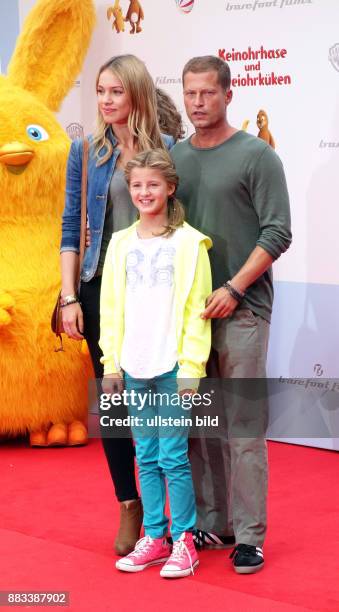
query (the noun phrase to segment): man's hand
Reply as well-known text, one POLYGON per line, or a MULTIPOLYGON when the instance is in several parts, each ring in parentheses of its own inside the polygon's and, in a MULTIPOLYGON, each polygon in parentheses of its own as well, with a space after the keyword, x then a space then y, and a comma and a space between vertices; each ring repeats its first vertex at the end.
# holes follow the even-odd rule
MULTIPOLYGON (((239 292, 243 293, 272 265, 273 257, 260 246, 256 246, 250 254, 248 258, 237 274, 230 279, 231 286, 239 292)), ((209 296, 206 301, 206 308, 201 315, 202 319, 219 318, 226 318, 231 317, 234 311, 238 307, 238 302, 224 287, 220 287, 209 296)))
POLYGON ((124 382, 123 378, 121 374, 115 373, 117 374, 107 374, 103 376, 102 383, 102 391, 107 394, 122 393, 124 386, 124 382))
POLYGON ((218 318, 226 318, 231 317, 234 311, 238 305, 238 301, 232 297, 226 288, 222 287, 212 292, 206 301, 206 308, 202 314, 201 313, 201 318, 205 319, 218 318))

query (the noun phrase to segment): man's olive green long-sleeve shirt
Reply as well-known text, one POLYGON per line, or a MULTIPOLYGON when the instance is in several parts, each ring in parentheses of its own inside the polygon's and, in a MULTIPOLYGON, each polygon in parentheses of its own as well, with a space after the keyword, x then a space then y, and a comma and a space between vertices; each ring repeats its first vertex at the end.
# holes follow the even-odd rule
MULTIPOLYGON (((271 147, 262 140, 239 130, 223 144, 210 148, 195 148, 188 139, 175 145, 170 153, 176 165, 179 181, 177 195, 186 208, 187 220, 191 225, 212 238, 213 244, 210 254, 214 290, 236 274, 243 265, 255 247, 260 246, 276 260, 289 247, 291 240, 289 199, 283 167, 280 159, 271 147)), ((240 307, 250 308, 254 312, 270 322, 273 297, 272 269, 270 268, 247 289, 246 296, 240 307)))

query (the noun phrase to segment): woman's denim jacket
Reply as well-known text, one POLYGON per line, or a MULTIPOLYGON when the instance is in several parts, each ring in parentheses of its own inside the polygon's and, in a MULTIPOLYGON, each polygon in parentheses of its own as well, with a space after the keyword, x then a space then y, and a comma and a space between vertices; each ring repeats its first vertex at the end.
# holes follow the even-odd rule
MULTIPOLYGON (((91 245, 86 249, 81 272, 81 280, 87 282, 91 280, 95 274, 98 264, 100 253, 109 187, 120 151, 114 147, 112 156, 101 166, 96 166, 96 158, 93 150, 90 146, 88 165, 87 204, 87 219, 91 235, 91 245)), ((81 216, 81 185, 83 140, 74 140, 71 145, 67 166, 65 207, 62 219, 62 235, 60 252, 69 251, 79 253, 81 216)), ((167 135, 162 135, 165 146, 169 149, 174 145, 174 139, 167 135)), ((113 146, 117 143, 114 135, 110 136, 113 146)))

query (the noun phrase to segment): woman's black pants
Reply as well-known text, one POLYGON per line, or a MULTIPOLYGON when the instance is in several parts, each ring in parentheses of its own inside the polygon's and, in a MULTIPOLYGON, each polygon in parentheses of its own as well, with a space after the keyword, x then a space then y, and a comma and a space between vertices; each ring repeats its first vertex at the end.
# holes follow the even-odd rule
MULTIPOLYGON (((139 497, 136 486, 134 458, 135 453, 132 438, 130 437, 121 438, 117 437, 103 437, 102 441, 106 457, 113 482, 117 498, 120 502, 125 500, 136 499, 139 497)), ((84 319, 84 335, 87 342, 96 378, 101 380, 103 376, 103 365, 99 362, 102 356, 102 352, 99 346, 100 326, 100 298, 101 276, 97 276, 88 282, 82 282, 80 289, 80 298, 84 319)))

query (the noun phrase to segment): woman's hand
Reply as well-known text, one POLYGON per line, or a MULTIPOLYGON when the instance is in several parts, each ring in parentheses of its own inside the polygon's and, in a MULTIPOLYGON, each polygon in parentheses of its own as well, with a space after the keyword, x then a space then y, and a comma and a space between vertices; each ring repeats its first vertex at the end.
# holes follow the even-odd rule
POLYGON ((85 243, 86 248, 90 247, 91 243, 91 235, 90 230, 87 226, 86 230, 85 243))
POLYGON ((76 303, 70 304, 62 308, 62 319, 65 332, 69 338, 76 340, 83 340, 84 336, 83 335, 84 328, 83 319, 83 315, 82 310, 80 305, 77 301, 76 303))
POLYGON ((102 391, 107 394, 122 393, 124 386, 124 381, 122 375, 118 373, 114 374, 107 374, 103 376, 102 383, 102 391))

